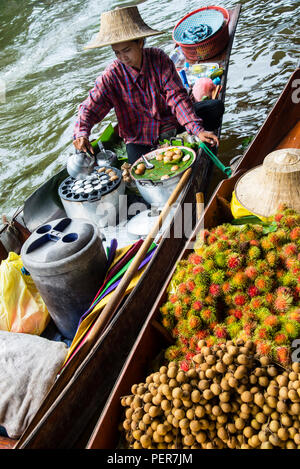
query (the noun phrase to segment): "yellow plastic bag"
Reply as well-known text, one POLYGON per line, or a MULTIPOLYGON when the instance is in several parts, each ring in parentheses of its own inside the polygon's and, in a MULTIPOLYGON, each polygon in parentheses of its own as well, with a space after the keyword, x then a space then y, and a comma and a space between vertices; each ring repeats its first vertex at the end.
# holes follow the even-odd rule
POLYGON ((50 316, 45 304, 37 290, 31 276, 23 274, 21 270, 23 266, 23 264, 20 256, 13 252, 10 252, 8 258, 2 261, 0 267, 0 330, 13 332, 24 333, 39 335, 43 332, 49 321, 50 316))
POLYGON ((270 220, 268 217, 264 217, 260 215, 255 214, 249 211, 239 203, 239 202, 234 191, 233 190, 231 202, 230 206, 232 214, 235 219, 240 218, 245 216, 254 215, 256 216, 264 222, 268 222, 270 220))

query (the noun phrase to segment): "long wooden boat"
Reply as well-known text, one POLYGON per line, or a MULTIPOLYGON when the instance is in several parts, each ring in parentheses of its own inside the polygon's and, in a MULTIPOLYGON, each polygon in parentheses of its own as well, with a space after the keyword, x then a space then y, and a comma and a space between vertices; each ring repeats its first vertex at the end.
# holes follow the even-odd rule
POLYGON ((167 296, 167 290, 176 268, 178 262, 188 257, 194 244, 198 231, 204 227, 208 229, 232 220, 231 212, 228 208, 236 182, 243 173, 262 163, 267 154, 277 149, 286 148, 300 148, 300 108, 297 100, 293 99, 294 87, 300 77, 299 67, 293 74, 285 88, 252 143, 247 150, 230 178, 221 182, 218 186, 189 240, 177 260, 158 296, 146 321, 129 355, 112 392, 101 414, 86 448, 91 449, 117 449, 120 438, 118 427, 121 420, 122 410, 120 402, 122 397, 131 393, 131 386, 136 383, 143 383, 148 374, 150 365, 170 344, 170 337, 164 328, 158 326, 160 307, 165 303, 167 296))
MULTIPOLYGON (((172 267, 187 238, 178 238, 174 233, 174 227, 183 222, 179 207, 171 220, 169 237, 159 242, 156 252, 133 290, 118 308, 109 324, 101 335, 97 337, 86 355, 75 354, 49 391, 37 413, 19 440, 0 437, 0 448, 33 449, 51 449, 81 447, 85 446, 100 412, 102 409, 143 324, 159 292, 161 284, 172 267)), ((200 192, 206 194, 213 167, 212 161, 203 151, 199 150, 191 176, 183 192, 181 206, 186 203, 193 205, 193 220, 196 220, 195 195, 200 192)), ((240 4, 230 12, 229 32, 230 38, 226 49, 210 61, 219 63, 224 69, 222 80, 222 89, 218 99, 225 100, 226 84, 230 56, 240 11, 240 4)), ((23 223, 25 213, 21 213, 10 223, 22 244, 30 234, 30 230, 23 223)), ((56 187, 65 175, 64 170, 46 184, 50 188, 56 187)), ((51 219, 55 219, 60 211, 56 212, 51 204, 51 219)), ((1 257, 5 258, 7 254, 2 248, 1 257)), ((220 138, 221 127, 217 133, 220 138)), ((46 219, 41 219, 41 223, 45 223, 46 219)))

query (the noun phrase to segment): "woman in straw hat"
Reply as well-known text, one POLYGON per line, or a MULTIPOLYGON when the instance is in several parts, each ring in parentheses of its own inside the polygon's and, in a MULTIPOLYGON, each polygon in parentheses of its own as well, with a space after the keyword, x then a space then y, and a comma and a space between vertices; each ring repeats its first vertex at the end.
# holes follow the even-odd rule
POLYGON ((152 150, 161 138, 169 138, 185 128, 191 134, 198 136, 200 140, 212 145, 218 145, 218 139, 212 131, 219 126, 224 110, 223 104, 217 100, 206 101, 193 105, 171 59, 161 50, 157 48, 144 48, 144 42, 146 37, 163 34, 147 26, 142 19, 136 6, 114 9, 101 14, 101 28, 94 42, 85 48, 89 49, 111 45, 116 55, 116 59, 95 82, 94 88, 90 90, 88 98, 80 105, 73 137, 74 146, 81 151, 93 150, 89 141, 89 137, 92 127, 99 122, 114 108, 117 117, 120 136, 125 140, 129 162, 133 163, 142 155, 152 150))

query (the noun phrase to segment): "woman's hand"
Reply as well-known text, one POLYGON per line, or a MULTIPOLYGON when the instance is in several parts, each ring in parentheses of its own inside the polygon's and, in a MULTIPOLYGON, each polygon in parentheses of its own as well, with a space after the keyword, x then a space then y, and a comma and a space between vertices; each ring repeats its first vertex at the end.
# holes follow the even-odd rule
POLYGON ((198 137, 202 142, 210 144, 210 145, 215 146, 215 145, 219 146, 219 141, 217 137, 213 132, 207 131, 201 131, 203 132, 199 132, 198 137))
POLYGON ((88 150, 93 154, 94 154, 94 150, 87 137, 80 137, 74 140, 73 139, 73 144, 77 150, 81 151, 82 152, 88 152, 88 150))

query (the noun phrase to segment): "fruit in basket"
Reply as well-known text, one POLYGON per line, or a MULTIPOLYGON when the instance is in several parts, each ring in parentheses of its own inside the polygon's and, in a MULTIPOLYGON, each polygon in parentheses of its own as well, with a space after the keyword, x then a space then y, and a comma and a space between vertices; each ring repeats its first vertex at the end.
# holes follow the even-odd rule
POLYGON ((205 339, 201 343, 201 351, 194 356, 192 361, 193 365, 188 371, 183 371, 177 362, 172 361, 150 374, 145 381, 131 387, 132 394, 121 399, 125 414, 120 427, 129 448, 162 449, 292 449, 300 449, 300 399, 299 395, 300 367, 299 363, 293 363, 290 369, 283 369, 267 357, 260 357, 254 342, 250 340, 234 342, 228 340, 226 344, 207 347, 205 339))

